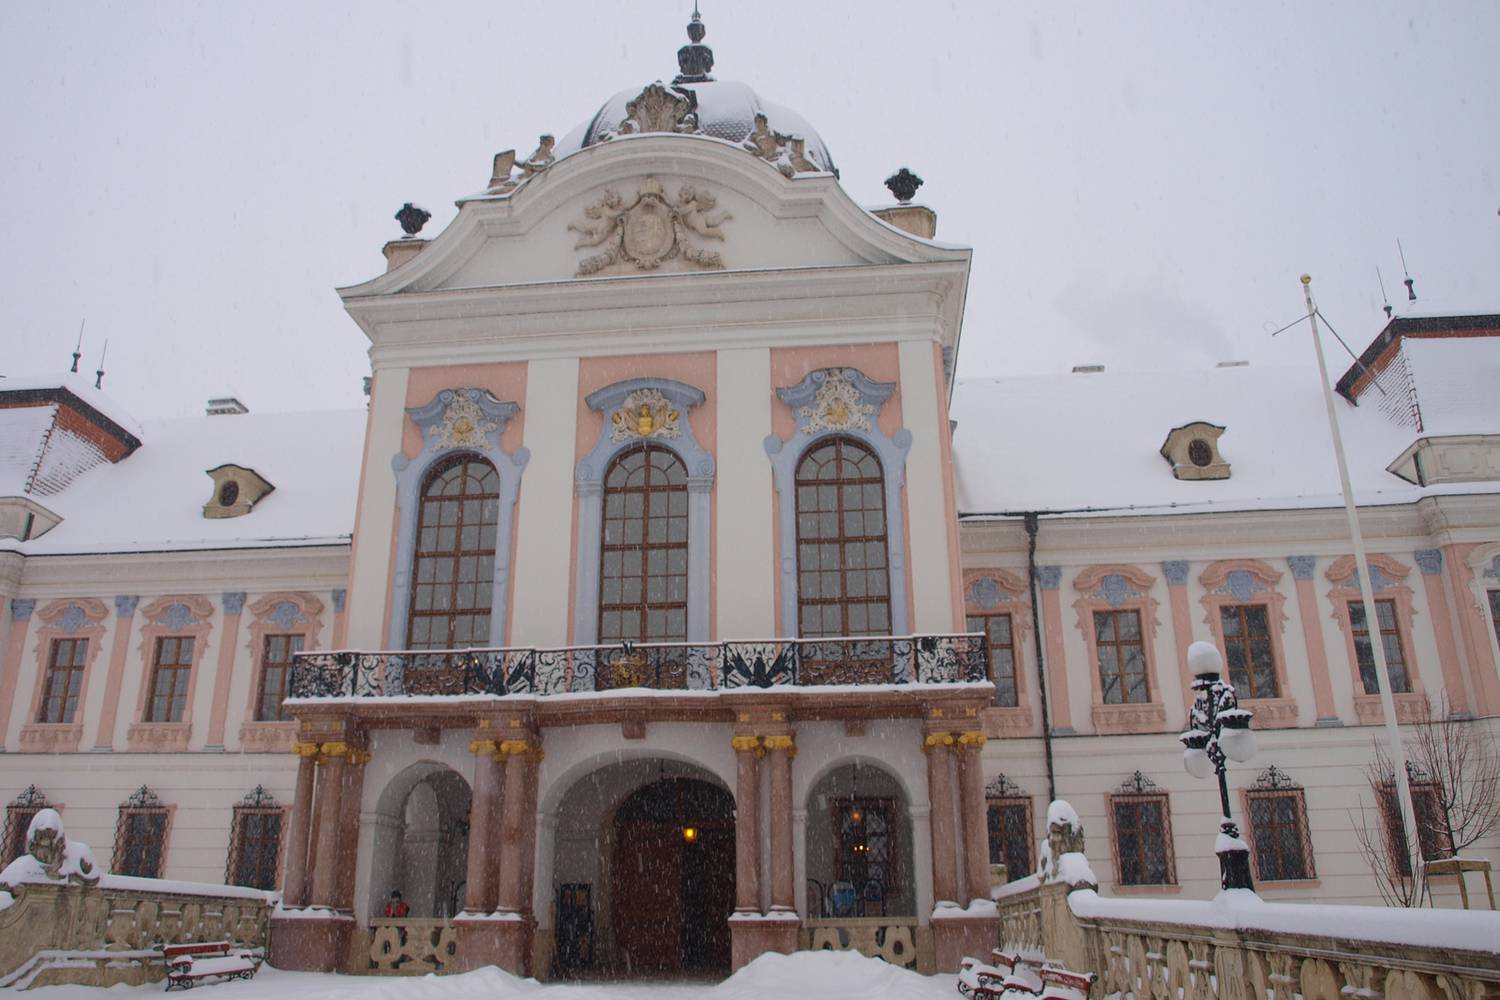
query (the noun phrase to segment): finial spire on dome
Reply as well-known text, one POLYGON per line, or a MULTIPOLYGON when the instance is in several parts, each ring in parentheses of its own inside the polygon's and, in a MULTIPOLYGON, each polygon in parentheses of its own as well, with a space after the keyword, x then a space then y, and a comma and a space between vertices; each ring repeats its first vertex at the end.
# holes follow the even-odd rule
POLYGON ((714 60, 712 49, 701 43, 707 31, 695 0, 694 9, 686 30, 691 43, 682 47, 677 52, 680 74, 673 80, 673 84, 704 82, 714 79, 709 75, 713 68, 714 60))

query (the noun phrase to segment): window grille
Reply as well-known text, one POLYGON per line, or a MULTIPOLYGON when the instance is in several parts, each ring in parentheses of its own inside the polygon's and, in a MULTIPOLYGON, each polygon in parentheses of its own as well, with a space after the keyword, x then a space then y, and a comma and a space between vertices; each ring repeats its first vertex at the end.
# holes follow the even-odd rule
POLYGON ((1175 864, 1168 795, 1137 770, 1110 799, 1111 830, 1119 885, 1176 885, 1175 864))
POLYGON ((151 690, 144 722, 180 722, 185 711, 195 644, 195 636, 161 636, 156 639, 151 690))
POLYGON ((1285 881, 1317 878, 1306 808, 1304 789, 1273 765, 1261 773, 1254 786, 1246 790, 1249 837, 1259 880, 1264 881, 1285 881))
MULTIPOLYGON (((1452 841, 1442 803, 1441 788, 1416 765, 1409 765, 1409 781, 1421 854, 1424 861, 1439 860, 1453 855, 1452 841)), ((1383 782, 1377 791, 1383 823, 1385 845, 1400 874, 1410 878, 1411 872, 1410 852, 1393 777, 1383 782)))
POLYGON ((688 510, 687 471, 682 461, 669 449, 649 445, 624 451, 613 461, 605 476, 601 552, 601 569, 598 637, 601 643, 638 642, 684 642, 687 638, 688 510))
POLYGON ((75 716, 87 659, 88 639, 58 638, 51 643, 42 699, 37 719, 38 723, 71 723, 75 716))
POLYGON ((40 810, 52 807, 46 796, 34 785, 30 785, 7 805, 3 833, 0 839, 0 869, 26 852, 26 834, 33 818, 40 810))
POLYGON ((152 790, 143 785, 122 804, 119 809, 111 870, 117 874, 159 878, 163 870, 169 811, 152 790))
POLYGON ((290 716, 284 711, 283 703, 288 694, 288 685, 293 664, 293 656, 304 649, 304 636, 300 634, 271 634, 265 636, 262 651, 262 664, 260 686, 257 699, 256 720, 261 721, 286 721, 290 716))
POLYGON ((495 552, 498 527, 500 477, 492 464, 477 455, 461 452, 439 463, 428 476, 419 503, 408 626, 407 647, 413 649, 456 649, 482 647, 489 643, 493 597, 495 552))
POLYGON ((1150 695, 1140 612, 1136 610, 1101 610, 1093 612, 1093 617, 1102 699, 1105 704, 1149 703, 1150 695))
MULTIPOLYGON (((1378 627, 1391 679, 1393 693, 1410 693, 1411 689, 1402 639, 1394 601, 1387 599, 1376 599, 1378 627)), ((1348 603, 1349 619, 1361 681, 1366 694, 1378 694, 1380 690, 1374 655, 1362 601, 1355 600, 1348 603)))
POLYGON ((1031 874, 1033 867, 1031 852, 1032 836, 1032 798, 1001 773, 986 786, 987 812, 987 826, 990 864, 1006 864, 1008 881, 1013 881, 1031 874))
POLYGON ((1008 612, 968 616, 966 620, 966 632, 984 632, 989 654, 992 680, 996 687, 996 704, 1014 708, 1018 703, 1016 668, 1016 654, 1011 616, 1008 612))
POLYGON ((1280 696, 1275 657, 1269 623, 1270 615, 1268 604, 1226 605, 1219 610, 1229 677, 1240 699, 1275 698, 1280 696))
POLYGON ((234 807, 225 883, 269 890, 276 888, 283 829, 283 811, 272 794, 258 785, 234 807))

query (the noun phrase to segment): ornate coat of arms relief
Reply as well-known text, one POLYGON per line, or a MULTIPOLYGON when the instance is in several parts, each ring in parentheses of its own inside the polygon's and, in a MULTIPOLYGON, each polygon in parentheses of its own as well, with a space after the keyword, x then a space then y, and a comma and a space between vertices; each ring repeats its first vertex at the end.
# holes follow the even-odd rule
POLYGON ((719 253, 698 248, 691 243, 690 236, 724 240, 722 224, 733 217, 726 211, 715 211, 718 199, 710 193, 684 184, 675 197, 669 196, 654 176, 642 179, 637 195, 628 202, 612 189, 606 190, 600 200, 584 208, 585 220, 568 224, 568 229, 580 234, 574 249, 605 246, 605 250, 581 261, 575 276, 586 276, 626 261, 640 270, 653 270, 676 258, 706 270, 722 269, 724 265, 719 253))
POLYGON ((498 425, 493 421, 487 419, 477 401, 466 392, 456 392, 446 408, 442 420, 430 429, 428 446, 433 450, 460 448, 484 448, 487 443, 487 435, 497 429, 498 425))
POLYGON ((876 413, 876 407, 865 401, 858 388, 838 369, 829 369, 824 380, 816 391, 812 404, 802 407, 799 412, 803 432, 809 434, 825 431, 840 431, 854 429, 872 431, 870 417, 876 413))
POLYGON ((616 442, 654 438, 676 438, 680 436, 680 413, 659 389, 645 388, 631 393, 623 400, 619 408, 611 414, 611 441, 616 442))

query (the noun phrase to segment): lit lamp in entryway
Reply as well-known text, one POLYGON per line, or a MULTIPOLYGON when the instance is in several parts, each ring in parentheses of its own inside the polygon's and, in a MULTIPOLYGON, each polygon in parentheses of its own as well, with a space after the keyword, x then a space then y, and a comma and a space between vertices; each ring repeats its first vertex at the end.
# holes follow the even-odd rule
POLYGON ((689 825, 682 828, 683 841, 689 844, 696 842, 698 835, 698 829, 693 826, 689 825))
POLYGON ((1198 693, 1190 712, 1188 729, 1178 737, 1184 748, 1184 767, 1194 777, 1205 778, 1213 774, 1218 777, 1222 816, 1216 848, 1220 863, 1222 889, 1253 889, 1248 848, 1232 819, 1226 776, 1226 761, 1247 762, 1256 753, 1256 740, 1249 724, 1254 713, 1239 707, 1233 684, 1221 679, 1222 658, 1216 645, 1198 640, 1188 648, 1189 667, 1195 678, 1191 687, 1198 693))

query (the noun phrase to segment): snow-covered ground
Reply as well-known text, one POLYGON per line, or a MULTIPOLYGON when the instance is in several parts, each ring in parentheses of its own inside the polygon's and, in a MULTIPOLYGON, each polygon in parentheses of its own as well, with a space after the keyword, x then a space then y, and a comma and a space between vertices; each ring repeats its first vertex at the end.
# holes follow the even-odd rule
MULTIPOLYGON (((799 952, 792 955, 766 954, 721 983, 540 984, 534 980, 516 978, 493 967, 458 976, 394 977, 360 977, 288 972, 265 967, 253 980, 196 987, 191 995, 216 1000, 285 1000, 289 997, 314 997, 324 1000, 555 1000, 685 1000, 689 997, 710 1000, 824 1000, 854 996, 864 1000, 950 1000, 957 996, 955 975, 924 976, 852 953, 799 952)), ((126 997, 161 996, 162 982, 138 987, 117 986, 109 989, 70 986, 46 987, 27 992, 40 1000, 115 1000, 126 997)))

